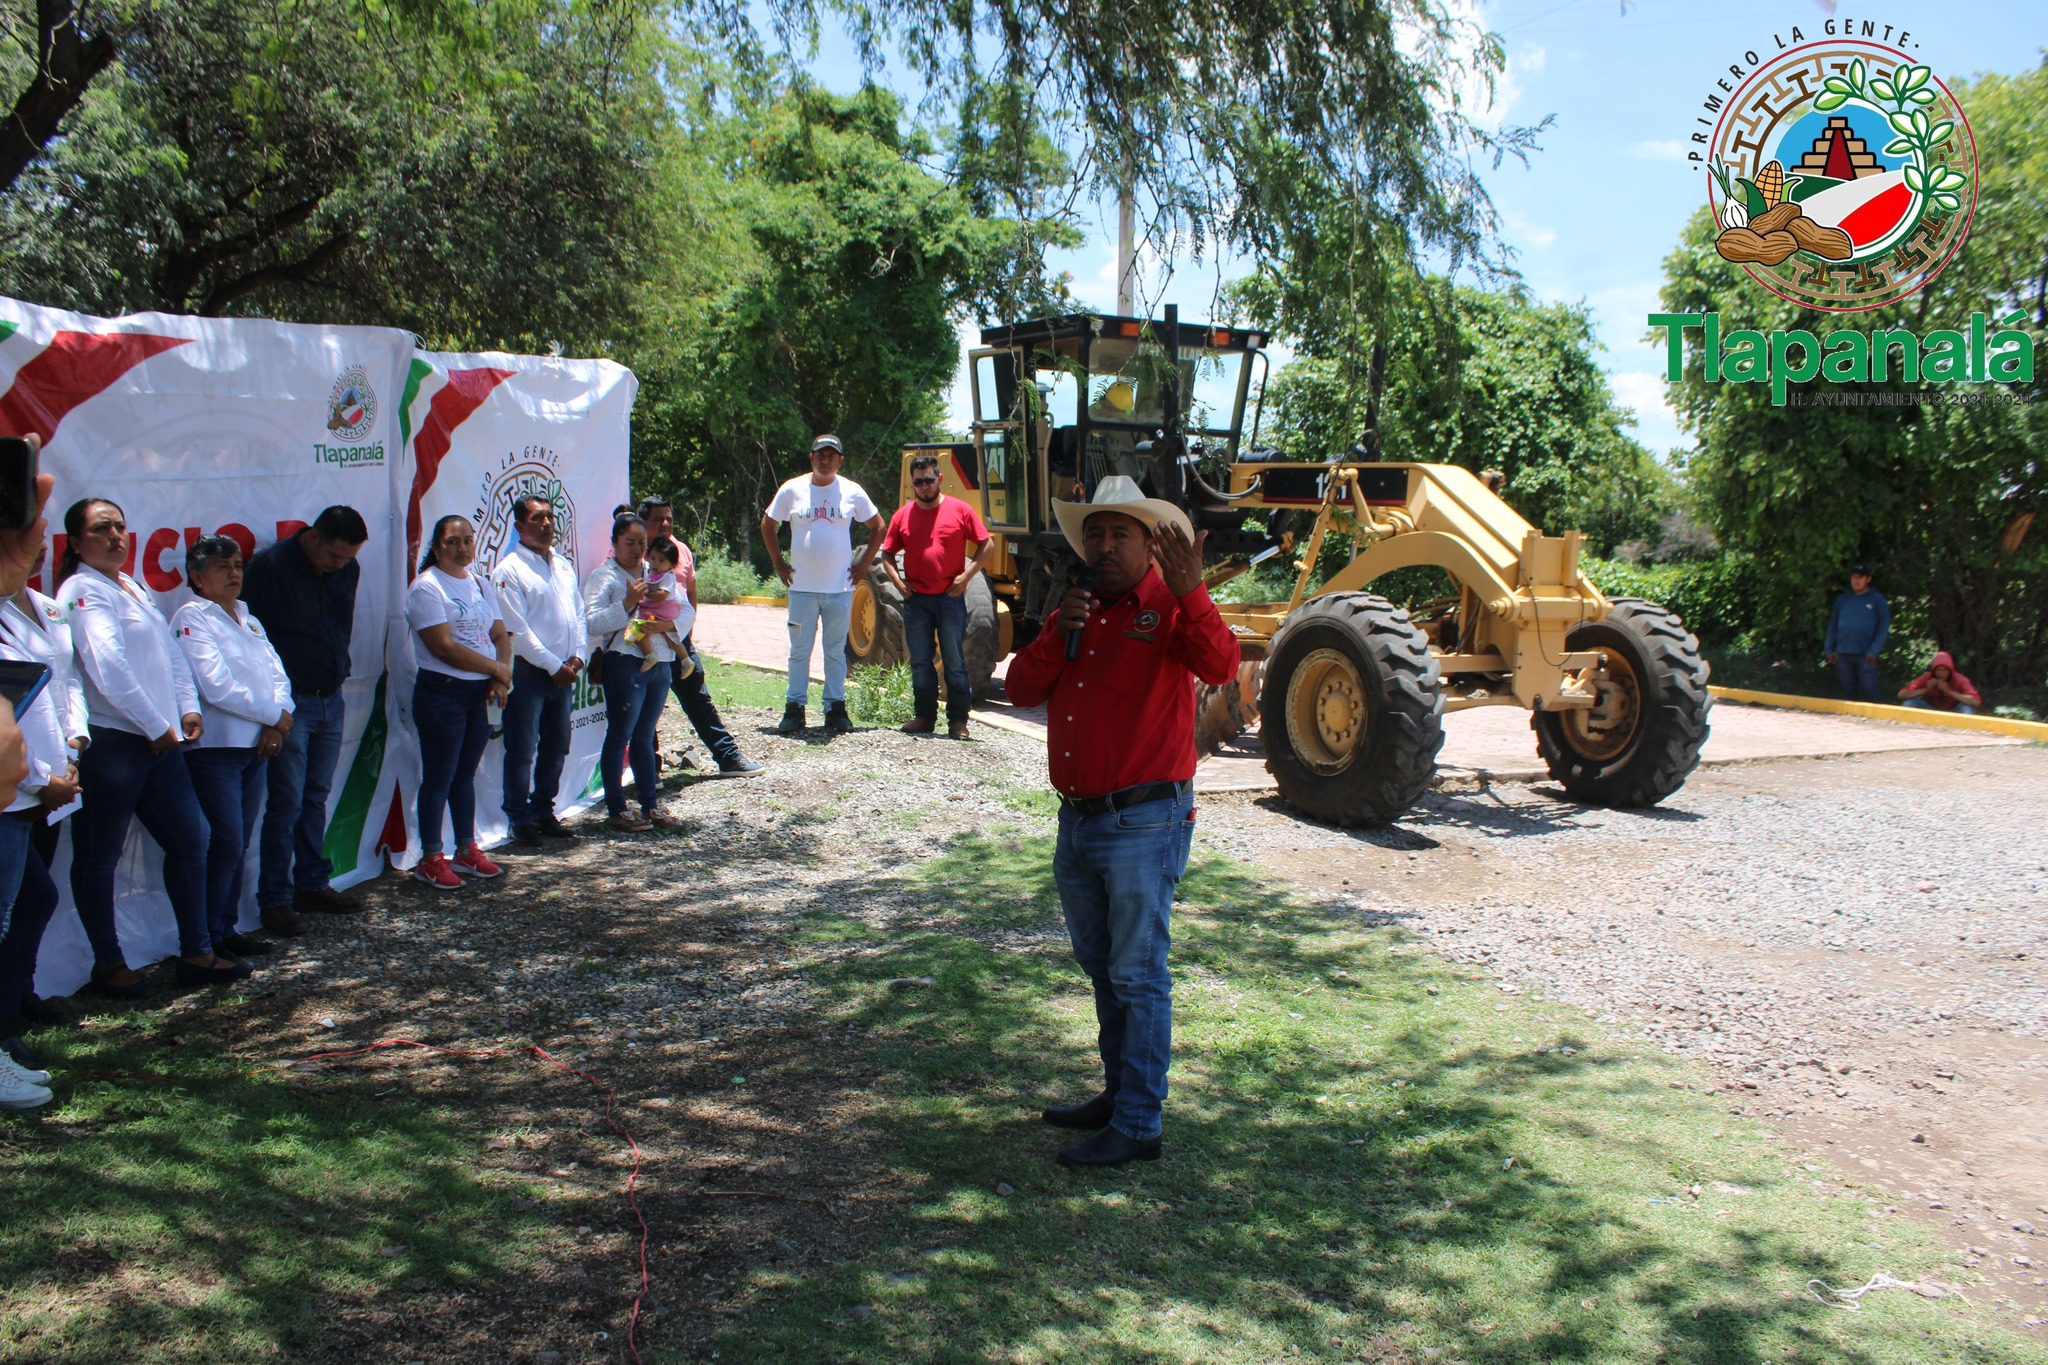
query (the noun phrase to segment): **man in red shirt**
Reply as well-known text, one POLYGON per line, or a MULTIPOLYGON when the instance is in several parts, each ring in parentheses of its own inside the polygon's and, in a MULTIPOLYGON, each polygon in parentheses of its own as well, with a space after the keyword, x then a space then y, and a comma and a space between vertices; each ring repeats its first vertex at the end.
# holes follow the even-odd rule
POLYGON ((1058 1126, 1098 1130, 1058 1154, 1066 1164, 1106 1166, 1159 1158, 1171 1032, 1169 917, 1176 885, 1186 868, 1195 818, 1191 784, 1195 769, 1193 680, 1222 685, 1238 670, 1241 652, 1202 584, 1202 544, 1179 507, 1144 496, 1129 477, 1104 478, 1089 504, 1053 501, 1062 531, 1094 575, 1094 588, 1069 591, 1054 622, 1012 661, 1005 683, 1014 705, 1047 707, 1050 777, 1062 799, 1054 870, 1074 955, 1093 985, 1106 1087, 1091 1101, 1047 1108, 1042 1117, 1058 1126), (1069 634, 1079 634, 1069 658, 1069 634))
POLYGON ((966 740, 972 698, 964 651, 967 587, 983 566, 993 540, 975 511, 964 502, 940 493, 939 460, 929 455, 913 458, 911 471, 914 498, 894 513, 881 544, 881 564, 903 597, 906 644, 909 649, 915 716, 902 730, 906 733, 931 733, 936 726, 939 683, 934 661, 934 636, 946 671, 949 737, 966 740), (904 551, 905 572, 896 570, 894 555, 904 551))

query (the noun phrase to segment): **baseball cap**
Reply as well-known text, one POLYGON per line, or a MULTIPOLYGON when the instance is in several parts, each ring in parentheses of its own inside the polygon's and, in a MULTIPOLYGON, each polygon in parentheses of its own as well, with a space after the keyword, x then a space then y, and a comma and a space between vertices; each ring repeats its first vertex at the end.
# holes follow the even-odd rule
POLYGON ((1870 568, 1867 564, 1859 563, 1851 567, 1850 572, 1852 576, 1861 576, 1870 577, 1874 576, 1870 568))
POLYGON ((836 435, 824 434, 816 438, 811 447, 812 452, 827 449, 843 453, 843 448, 839 439, 836 435))

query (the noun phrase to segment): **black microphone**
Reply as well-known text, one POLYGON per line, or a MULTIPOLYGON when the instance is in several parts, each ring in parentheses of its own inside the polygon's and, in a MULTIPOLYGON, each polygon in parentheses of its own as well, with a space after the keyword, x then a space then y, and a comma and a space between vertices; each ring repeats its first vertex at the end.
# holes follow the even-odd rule
MULTIPOLYGON (((1095 585, 1095 572, 1083 563, 1075 567, 1069 574, 1069 587, 1091 593, 1095 585)), ((1079 658, 1082 646, 1083 628, 1075 628, 1068 632, 1065 645, 1065 658, 1071 661, 1079 658)))

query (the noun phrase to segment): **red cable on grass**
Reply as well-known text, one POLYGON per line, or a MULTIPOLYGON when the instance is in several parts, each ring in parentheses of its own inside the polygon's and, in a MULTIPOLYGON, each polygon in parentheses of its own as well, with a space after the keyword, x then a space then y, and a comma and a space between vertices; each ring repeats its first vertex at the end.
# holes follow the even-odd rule
POLYGON ((425 1044, 412 1039, 388 1039, 360 1048, 312 1054, 299 1060, 303 1062, 349 1058, 392 1048, 404 1047, 447 1056, 492 1059, 529 1054, 563 1072, 582 1079, 605 1096, 604 1118, 607 1125, 630 1148, 633 1163, 625 1189, 626 1199, 640 1229, 638 1253, 640 1284, 629 1315, 627 1346, 635 1365, 640 1365, 641 1357, 637 1348, 637 1325, 651 1282, 648 1267, 649 1226, 638 1204, 636 1190, 643 1154, 631 1134, 613 1116, 615 1088, 604 1086, 592 1075, 562 1062, 537 1045, 511 1049, 456 1049, 425 1044))

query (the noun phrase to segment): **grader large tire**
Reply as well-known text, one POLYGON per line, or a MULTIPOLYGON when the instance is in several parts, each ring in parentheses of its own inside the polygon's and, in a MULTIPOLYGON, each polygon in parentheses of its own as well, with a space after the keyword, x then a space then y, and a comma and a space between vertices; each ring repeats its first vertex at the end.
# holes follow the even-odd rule
POLYGON ((1578 626, 1567 636, 1566 647, 1574 651, 1599 649, 1606 657, 1608 679, 1593 710, 1542 711, 1531 717, 1539 752, 1552 775, 1579 801, 1613 807, 1648 807, 1677 791, 1694 768, 1709 731, 1708 665, 1700 658, 1697 642, 1675 615, 1659 605, 1632 598, 1617 598, 1607 619, 1578 626))
POLYGON ((880 566, 871 567, 866 577, 856 584, 851 605, 846 650, 848 665, 869 665, 885 667, 907 659, 902 596, 880 566))
POLYGON ((1438 666, 1425 637, 1404 611, 1378 595, 1341 593, 1317 597, 1299 607, 1276 635, 1263 673, 1261 736, 1282 798, 1309 815, 1342 825, 1378 825, 1394 820, 1427 790, 1443 740, 1444 703, 1438 666))
POLYGON ((1220 686, 1196 682, 1195 742, 1198 758, 1210 757, 1259 720, 1258 691, 1262 661, 1242 663, 1236 676, 1220 686))

